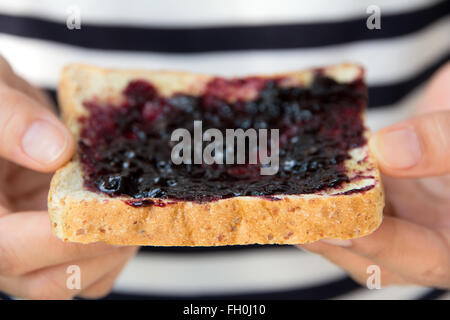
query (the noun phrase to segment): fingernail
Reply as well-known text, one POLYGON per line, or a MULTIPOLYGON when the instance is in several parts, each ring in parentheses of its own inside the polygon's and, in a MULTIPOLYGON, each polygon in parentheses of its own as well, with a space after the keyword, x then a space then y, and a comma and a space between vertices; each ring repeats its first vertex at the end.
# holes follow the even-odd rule
POLYGON ((352 245, 352 241, 348 239, 340 240, 342 239, 322 239, 321 241, 326 243, 329 244, 338 246, 343 247, 349 247, 352 245))
POLYGON ((43 164, 49 164, 56 160, 64 151, 68 143, 68 138, 64 132, 52 123, 44 120, 38 120, 31 124, 25 133, 22 139, 22 147, 25 153, 34 160, 43 164))
POLYGON ((391 168, 402 169, 413 167, 420 162, 422 155, 422 151, 419 139, 415 132, 412 129, 406 128, 385 132, 371 141, 371 149, 376 153, 378 158, 381 158, 384 163, 391 168))

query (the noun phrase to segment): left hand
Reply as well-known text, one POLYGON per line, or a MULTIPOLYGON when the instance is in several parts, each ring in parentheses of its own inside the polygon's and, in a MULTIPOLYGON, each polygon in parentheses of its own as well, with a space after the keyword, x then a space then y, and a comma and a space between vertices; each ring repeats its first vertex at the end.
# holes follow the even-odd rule
POLYGON ((440 288, 450 288, 450 66, 448 62, 432 80, 427 88, 417 115, 410 119, 383 129, 375 134, 370 141, 370 148, 377 160, 383 176, 386 198, 383 223, 378 230, 368 236, 350 240, 323 240, 310 244, 298 246, 304 249, 321 255, 349 272, 356 281, 365 285, 368 276, 366 272, 369 265, 380 266, 382 286, 393 284, 415 284, 440 288))
POLYGON ((53 172, 70 159, 75 151, 76 143, 69 131, 54 114, 55 109, 48 97, 16 74, 5 59, 0 56, 0 291, 15 297, 30 299, 68 299, 78 296, 88 298, 97 298, 108 294, 116 279, 125 265, 136 252, 137 247, 117 247, 99 243, 92 244, 66 243, 57 238, 52 232, 47 207, 47 197, 51 175, 47 172, 53 172), (67 287, 66 282, 69 276, 66 272, 70 265, 79 265, 81 286, 74 289, 67 287))

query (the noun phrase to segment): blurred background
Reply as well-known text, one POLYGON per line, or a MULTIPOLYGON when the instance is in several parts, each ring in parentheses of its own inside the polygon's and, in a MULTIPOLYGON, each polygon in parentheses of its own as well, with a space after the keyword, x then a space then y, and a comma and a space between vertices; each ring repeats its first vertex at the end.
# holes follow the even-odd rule
MULTIPOLYGON (((285 0, 191 0, 187 1, 167 0, 90 1, 86 0, 1 0, 0 5, 0 52, 25 79, 46 90, 54 97, 60 71, 68 63, 79 62, 108 67, 181 70, 230 76, 280 72, 349 61, 365 66, 369 93, 368 124, 374 131, 406 117, 414 110, 426 82, 437 69, 450 59, 450 2, 431 0, 375 0, 307 1, 285 0)), ((449 292, 417 286, 384 288, 380 290, 369 290, 357 284, 340 269, 322 258, 290 246, 239 246, 218 248, 142 248, 138 256, 131 261, 120 277, 110 298, 263 298, 286 299, 318 298, 325 299, 398 299, 449 298, 449 292)))

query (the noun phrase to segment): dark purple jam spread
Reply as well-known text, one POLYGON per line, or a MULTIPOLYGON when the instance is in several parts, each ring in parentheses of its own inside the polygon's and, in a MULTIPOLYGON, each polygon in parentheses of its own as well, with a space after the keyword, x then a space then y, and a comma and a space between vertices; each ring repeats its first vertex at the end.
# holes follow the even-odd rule
POLYGON ((85 187, 92 191, 105 193, 111 196, 129 196, 135 199, 127 202, 132 206, 164 205, 146 198, 171 199, 175 201, 209 201, 238 196, 271 196, 279 194, 297 194, 314 193, 330 187, 338 187, 349 179, 343 163, 348 157, 348 150, 365 143, 361 116, 367 101, 366 87, 361 79, 348 84, 340 84, 317 71, 312 84, 308 87, 283 85, 283 79, 248 78, 228 80, 215 78, 207 86, 203 96, 193 96, 181 93, 166 97, 161 96, 152 84, 141 80, 131 81, 123 92, 124 102, 119 105, 110 105, 93 100, 84 102, 91 115, 81 118, 82 129, 79 145, 80 158, 83 166, 85 187), (178 128, 185 128, 193 132, 193 120, 203 120, 203 129, 216 128, 220 130, 241 128, 245 130, 249 128, 279 129, 280 141, 279 170, 276 175, 260 175, 260 165, 174 164, 171 160, 171 151, 176 142, 170 142, 171 133, 178 128), (250 100, 242 98, 239 93, 248 89, 256 91, 256 97, 250 100))

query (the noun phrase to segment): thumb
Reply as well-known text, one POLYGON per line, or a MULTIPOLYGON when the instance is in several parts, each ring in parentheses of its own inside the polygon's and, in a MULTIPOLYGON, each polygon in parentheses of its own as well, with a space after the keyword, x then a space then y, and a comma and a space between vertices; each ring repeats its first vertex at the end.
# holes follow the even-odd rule
POLYGON ((417 116, 408 120, 383 129, 372 136, 369 142, 370 150, 377 160, 382 172, 388 175, 402 177, 417 177, 439 175, 450 173, 450 111, 439 111, 417 116))
POLYGON ((71 157, 75 149, 75 141, 67 128, 60 122, 56 116, 35 100, 20 92, 10 88, 1 86, 0 89, 0 157, 4 158, 21 165, 35 170, 47 172, 53 171, 59 167, 71 157))

